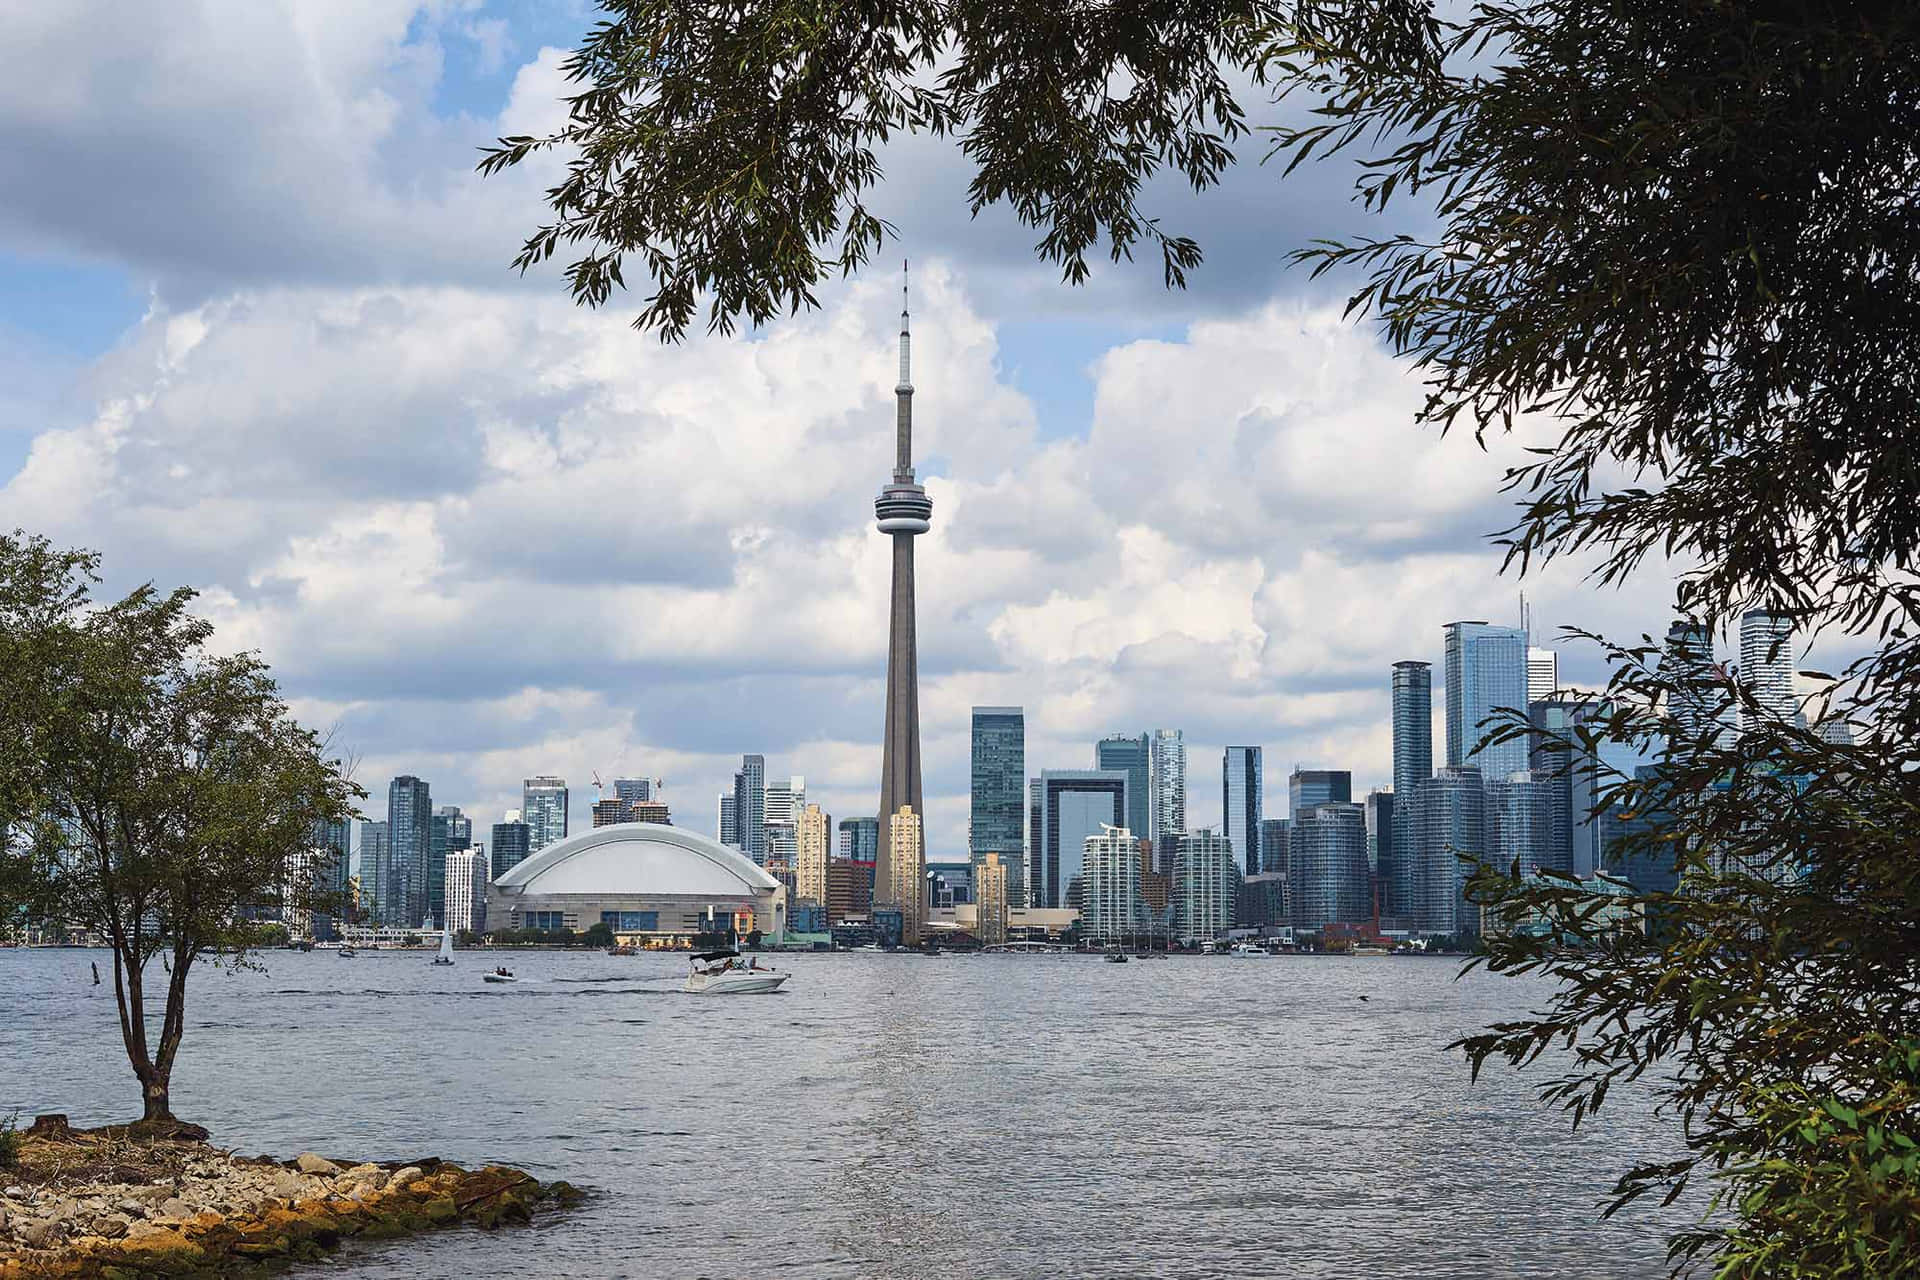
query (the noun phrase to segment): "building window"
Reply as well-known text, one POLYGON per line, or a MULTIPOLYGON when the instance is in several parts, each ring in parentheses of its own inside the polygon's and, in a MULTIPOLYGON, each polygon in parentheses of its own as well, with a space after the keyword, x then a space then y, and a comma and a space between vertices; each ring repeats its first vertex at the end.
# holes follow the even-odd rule
POLYGON ((525 914, 525 928, 533 930, 556 932, 562 931, 566 928, 564 911, 530 911, 525 914))
POLYGON ((654 932, 658 931, 658 911, 602 911, 600 921, 619 933, 654 932))

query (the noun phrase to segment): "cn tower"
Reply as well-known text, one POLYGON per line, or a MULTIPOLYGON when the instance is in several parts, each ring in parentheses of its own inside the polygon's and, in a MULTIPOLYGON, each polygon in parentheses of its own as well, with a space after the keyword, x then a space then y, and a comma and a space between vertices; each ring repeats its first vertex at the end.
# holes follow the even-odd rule
POLYGON ((890 482, 883 487, 874 503, 877 528, 892 538, 892 569, 885 726, 874 882, 876 904, 888 897, 891 880, 891 818, 902 805, 911 805, 915 815, 922 814, 922 770, 918 714, 915 603, 914 538, 929 530, 932 505, 923 487, 915 483, 911 449, 913 388, 910 371, 910 343, 907 290, 903 263, 903 306, 899 339, 899 371, 896 392, 896 459, 890 482))

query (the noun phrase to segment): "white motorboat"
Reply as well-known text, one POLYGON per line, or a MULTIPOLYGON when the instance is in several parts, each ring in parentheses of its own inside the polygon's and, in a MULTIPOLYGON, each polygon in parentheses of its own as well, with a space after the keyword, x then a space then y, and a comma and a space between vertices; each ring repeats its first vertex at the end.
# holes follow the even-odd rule
POLYGON ((481 975, 484 981, 491 983, 516 983, 517 979, 510 970, 503 967, 499 967, 494 970, 481 975))
POLYGON ((743 964, 737 951, 722 950, 694 954, 691 958, 692 969, 683 988, 689 994, 761 994, 775 992, 791 975, 758 965, 757 958, 743 964))
POLYGON ((1256 957, 1265 958, 1270 954, 1263 948, 1249 943, 1244 942, 1234 945, 1229 953, 1232 957, 1256 957))

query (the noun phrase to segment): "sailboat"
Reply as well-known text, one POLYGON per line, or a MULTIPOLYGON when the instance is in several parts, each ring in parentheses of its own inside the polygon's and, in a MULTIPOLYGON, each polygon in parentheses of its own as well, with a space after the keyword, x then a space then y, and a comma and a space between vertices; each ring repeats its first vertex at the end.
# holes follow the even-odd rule
POLYGON ((441 931, 439 949, 432 963, 436 965, 446 965, 450 966, 454 964, 452 933, 451 929, 443 927, 441 931))

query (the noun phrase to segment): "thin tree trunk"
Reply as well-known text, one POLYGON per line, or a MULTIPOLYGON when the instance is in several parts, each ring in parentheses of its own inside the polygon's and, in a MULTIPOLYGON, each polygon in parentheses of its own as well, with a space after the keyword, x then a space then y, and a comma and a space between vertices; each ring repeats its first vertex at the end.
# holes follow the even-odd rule
POLYGON ((194 955, 189 947, 176 942, 158 1053, 155 1059, 151 1078, 144 1082, 147 1120, 173 1122, 169 1095, 171 1071, 184 1029, 185 987, 194 955))

